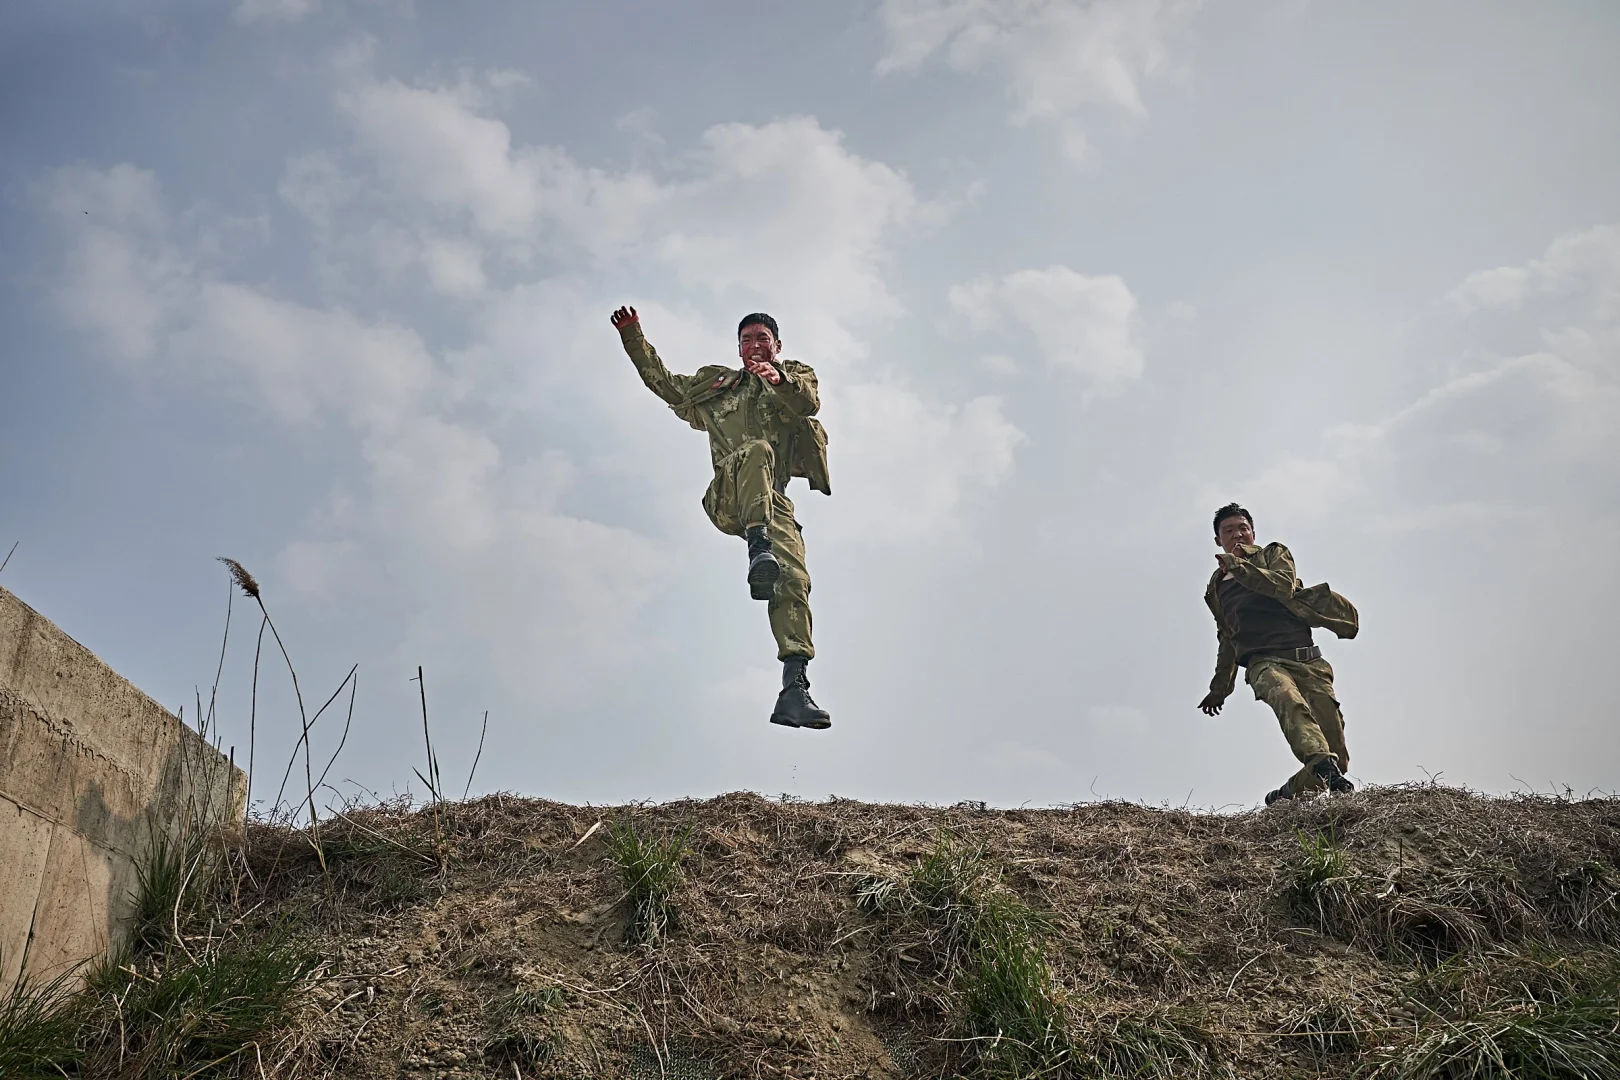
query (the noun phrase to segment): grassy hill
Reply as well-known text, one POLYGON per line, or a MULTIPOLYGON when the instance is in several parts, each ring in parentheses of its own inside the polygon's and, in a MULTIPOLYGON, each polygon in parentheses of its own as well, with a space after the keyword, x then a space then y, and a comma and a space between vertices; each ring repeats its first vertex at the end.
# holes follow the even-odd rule
MULTIPOLYGON (((1421 785, 1223 815, 1098 802, 1056 811, 771 801, 749 793, 653 806, 581 807, 503 795, 425 808, 359 807, 322 822, 318 851, 309 832, 253 825, 204 891, 183 880, 155 899, 142 950, 65 1005, 82 1051, 50 1075, 234 1076, 666 1078, 1047 1077, 1620 1077, 1620 800, 1484 796, 1421 785), (207 966, 283 965, 260 980, 275 998, 252 1015, 180 1005, 167 1034, 143 1036, 129 998, 207 966)), ((0 1073, 19 1027, 0 1015, 0 1073)))

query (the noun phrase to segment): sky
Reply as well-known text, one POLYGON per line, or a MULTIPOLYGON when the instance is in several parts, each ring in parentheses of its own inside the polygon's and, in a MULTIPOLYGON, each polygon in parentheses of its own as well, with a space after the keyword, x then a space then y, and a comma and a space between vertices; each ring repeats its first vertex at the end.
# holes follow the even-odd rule
POLYGON ((16 0, 0 9, 0 547, 18 546, 0 581, 168 707, 193 719, 219 676, 216 731, 268 802, 300 732, 298 703, 270 638, 253 682, 258 613, 214 557, 237 558, 257 577, 311 714, 358 664, 351 720, 345 695, 314 726, 316 769, 342 744, 322 799, 424 794, 423 692, 446 795, 501 790, 576 802, 675 799, 744 789, 800 797, 1043 806, 1110 798, 1202 807, 1249 807, 1296 768, 1271 713, 1241 685, 1218 719, 1196 711, 1214 668, 1215 627, 1204 605, 1215 507, 1236 499, 1253 511, 1260 542, 1286 542, 1307 585, 1325 580, 1359 606, 1361 635, 1326 645, 1360 784, 1438 780, 1486 791, 1614 791, 1620 778, 1620 688, 1612 674, 1620 563, 1620 11, 1613 4, 1264 0, 826 0, 814 4, 371 0, 16 0), (606 317, 627 302, 675 371, 734 360, 737 318, 762 309, 779 319, 786 354, 819 372, 834 495, 792 486, 814 586, 813 692, 834 727, 796 732, 766 723, 781 677, 763 606, 747 598, 743 544, 712 529, 698 503, 711 472, 706 445, 640 384, 606 317))

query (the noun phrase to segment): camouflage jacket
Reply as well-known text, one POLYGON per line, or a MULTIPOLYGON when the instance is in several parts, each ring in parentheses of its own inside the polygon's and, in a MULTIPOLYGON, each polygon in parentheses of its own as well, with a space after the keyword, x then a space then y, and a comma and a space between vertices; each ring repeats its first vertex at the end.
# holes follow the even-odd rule
POLYGON ((1293 557, 1284 544, 1272 543, 1263 548, 1245 544, 1240 550, 1242 557, 1224 554, 1218 555, 1221 565, 1213 574, 1206 589, 1205 600, 1216 621, 1218 644, 1216 671, 1208 689, 1223 699, 1233 691, 1236 682, 1237 656, 1224 621, 1218 586, 1224 574, 1229 571, 1239 583, 1253 591, 1277 600, 1293 614, 1311 626, 1327 629, 1340 638, 1355 638, 1359 627, 1358 613, 1351 603, 1324 583, 1305 588, 1296 575, 1293 557))
POLYGON ((712 460, 717 467, 748 440, 765 439, 775 448, 781 482, 795 476, 804 478, 814 490, 830 495, 825 430, 815 416, 820 407, 816 374, 810 366, 781 358, 776 363, 784 378, 775 386, 748 372, 719 365, 702 366, 690 377, 670 373, 635 321, 621 329, 621 342, 645 384, 691 427, 709 434, 712 460))

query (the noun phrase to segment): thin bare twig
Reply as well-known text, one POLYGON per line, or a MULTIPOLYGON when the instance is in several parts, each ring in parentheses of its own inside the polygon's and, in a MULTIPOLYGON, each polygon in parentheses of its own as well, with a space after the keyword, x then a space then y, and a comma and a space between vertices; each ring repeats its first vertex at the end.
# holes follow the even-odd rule
POLYGON ((221 650, 216 668, 216 674, 211 689, 210 700, 206 716, 210 726, 217 727, 217 693, 223 670, 223 663, 226 655, 233 608, 234 592, 228 585, 227 594, 227 616, 222 637, 221 650))
POLYGON ((357 665, 351 672, 350 687, 351 695, 349 700, 344 728, 340 737, 340 741, 316 783, 317 788, 321 787, 344 746, 351 727, 358 682, 357 665))
MULTIPOLYGON (((244 825, 251 814, 251 794, 254 775, 256 744, 256 715, 257 685, 262 647, 263 634, 268 624, 268 618, 264 617, 257 638, 252 679, 252 688, 250 702, 250 735, 246 806, 244 814, 244 825)), ((244 830, 244 847, 246 842, 246 834, 244 830)))
POLYGON ((343 689, 357 676, 357 664, 352 667, 338 687, 323 704, 310 720, 305 736, 296 743, 275 800, 274 806, 280 806, 287 782, 290 778, 291 769, 296 764, 300 748, 308 749, 307 732, 312 729, 324 713, 341 694, 343 689))
POLYGON ((20 541, 18 541, 13 543, 4 560, 0 562, 0 571, 4 570, 12 555, 15 551, 20 541))
POLYGON ((470 771, 467 783, 464 789, 463 800, 467 799, 475 772, 480 759, 485 736, 487 730, 488 710, 484 711, 480 737, 475 758, 470 771))
POLYGON ((444 866, 443 835, 440 814, 440 804, 443 800, 439 790, 436 757, 431 740, 425 691, 425 680, 422 668, 419 664, 416 680, 419 684, 424 732, 427 754, 427 764, 429 776, 424 777, 418 770, 417 774, 428 787, 433 800, 433 816, 435 835, 435 850, 442 870, 444 866))

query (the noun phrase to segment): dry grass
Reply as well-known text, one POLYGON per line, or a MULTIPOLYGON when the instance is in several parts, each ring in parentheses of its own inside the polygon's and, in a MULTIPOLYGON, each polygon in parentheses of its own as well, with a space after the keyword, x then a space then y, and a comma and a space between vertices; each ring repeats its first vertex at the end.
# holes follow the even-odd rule
POLYGON ((321 824, 330 885, 306 836, 283 826, 252 825, 248 860, 229 881, 241 940, 299 940, 331 964, 330 977, 289 1003, 279 1076, 758 1077, 998 1076, 1113 1077, 1599 1077, 1613 1060, 1620 802, 1533 797, 1487 799, 1440 787, 1404 787, 1229 816, 1112 803, 1023 811, 770 801, 753 795, 602 811, 504 795, 440 806, 441 849, 430 812, 397 805, 348 809, 321 824), (680 868, 663 900, 680 912, 649 949, 637 932, 625 844, 632 835, 651 865, 680 868))
POLYGON ((439 805, 439 816, 402 804, 346 808, 322 822, 322 855, 297 828, 253 822, 244 848, 209 881, 192 878, 181 921, 150 919, 141 957, 98 978, 76 1013, 38 995, 0 1003, 0 1067, 7 1075, 180 1077, 263 1077, 775 1078, 940 1077, 1322 1078, 1595 1080, 1620 1074, 1620 924, 1614 867, 1620 858, 1620 802, 1533 797, 1489 799, 1438 787, 1400 787, 1228 816, 1102 802, 1058 811, 775 802, 751 795, 602 811, 504 795, 439 805), (657 947, 645 946, 629 885, 668 870, 657 947), (79 1055, 30 1074, 20 1063, 62 1034, 39 1017, 69 1017, 79 1055))

